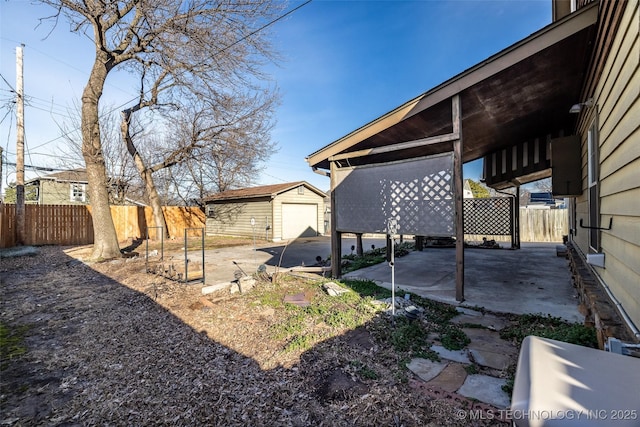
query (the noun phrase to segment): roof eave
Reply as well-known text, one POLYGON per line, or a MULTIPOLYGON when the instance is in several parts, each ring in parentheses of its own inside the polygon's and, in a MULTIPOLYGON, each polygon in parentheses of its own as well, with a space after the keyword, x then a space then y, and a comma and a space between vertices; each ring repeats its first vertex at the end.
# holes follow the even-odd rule
POLYGON ((310 166, 324 169, 328 168, 326 163, 329 158, 348 149, 358 143, 434 105, 455 95, 497 73, 531 56, 596 23, 598 15, 598 3, 595 2, 551 24, 457 75, 419 96, 407 102, 386 114, 370 122, 315 152, 309 155, 306 160, 310 166))

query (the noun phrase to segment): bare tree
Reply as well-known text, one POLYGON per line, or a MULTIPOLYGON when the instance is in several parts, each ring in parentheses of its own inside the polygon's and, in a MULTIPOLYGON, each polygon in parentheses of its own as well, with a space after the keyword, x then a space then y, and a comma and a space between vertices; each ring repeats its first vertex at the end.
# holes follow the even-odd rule
POLYGON ((276 148, 270 139, 270 133, 273 123, 272 112, 277 98, 266 92, 260 95, 246 96, 237 96, 226 99, 224 103, 214 108, 204 105, 196 111, 188 111, 181 115, 176 124, 178 140, 191 142, 195 148, 192 156, 172 171, 172 177, 186 204, 198 204, 201 199, 213 193, 249 185, 252 179, 257 175, 265 161, 274 153, 276 148))
MULTIPOLYGON (((110 204, 124 204, 129 197, 129 189, 139 187, 138 178, 130 157, 123 143, 118 129, 119 121, 117 110, 113 105, 100 106, 100 133, 102 149, 104 153, 106 172, 108 179, 107 189, 109 194, 110 204)), ((71 119, 58 125, 66 143, 60 147, 61 152, 57 159, 57 166, 70 169, 84 167, 84 160, 82 153, 81 114, 79 104, 75 109, 70 109, 68 114, 71 119)))
MULTIPOLYGON (((121 256, 114 225, 110 213, 104 152, 101 144, 98 107, 107 77, 116 68, 127 69, 140 77, 140 98, 124 112, 122 132, 130 138, 131 115, 142 108, 175 105, 185 87, 192 93, 210 94, 252 83, 263 77, 259 71, 263 59, 273 55, 265 32, 260 31, 282 8, 283 4, 274 0, 157 0, 41 0, 57 9, 54 20, 65 14, 69 19, 73 30, 87 35, 95 45, 95 56, 90 75, 82 95, 82 150, 89 182, 89 193, 93 207, 94 239, 93 258, 109 258, 121 256)), ((152 176, 141 159, 134 159, 137 168, 144 171, 143 180, 152 176)))
POLYGON ((547 192, 551 193, 552 191, 552 182, 551 178, 544 178, 546 179, 539 180, 534 183, 534 186, 536 190, 543 192, 547 192))

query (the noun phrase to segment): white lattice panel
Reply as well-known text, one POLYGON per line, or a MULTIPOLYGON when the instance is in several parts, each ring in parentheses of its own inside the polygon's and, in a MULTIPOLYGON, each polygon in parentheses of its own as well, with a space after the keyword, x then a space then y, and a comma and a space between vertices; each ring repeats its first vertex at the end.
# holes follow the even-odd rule
POLYGON ((423 158, 409 161, 334 170, 338 184, 334 190, 336 203, 336 227, 339 232, 383 233, 387 232, 387 221, 392 218, 398 222, 398 233, 432 236, 450 236, 455 234, 454 220, 453 171, 453 157, 451 153, 423 158))

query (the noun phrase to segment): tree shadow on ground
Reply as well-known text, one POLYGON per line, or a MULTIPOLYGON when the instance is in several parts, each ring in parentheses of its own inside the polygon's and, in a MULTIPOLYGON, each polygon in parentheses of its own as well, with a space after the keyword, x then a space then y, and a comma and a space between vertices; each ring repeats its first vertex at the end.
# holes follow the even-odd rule
MULTIPOLYGON (((45 424, 68 425, 296 425, 429 425, 461 425, 453 411, 437 413, 443 407, 423 395, 414 394, 402 378, 374 379, 365 375, 375 375, 375 366, 366 360, 379 349, 365 325, 324 341, 305 352, 294 366, 262 369, 256 361, 209 337, 205 330, 194 329, 156 301, 160 287, 153 281, 141 292, 132 289, 65 254, 62 247, 40 248, 40 254, 4 263, 0 274, 2 293, 0 320, 11 327, 29 326, 25 336, 26 354, 13 360, 2 373, 3 417, 19 425, 45 424)), ((216 307, 200 306, 208 322, 220 322, 216 307)), ((180 294, 185 288, 177 284, 162 291, 180 294)), ((241 331, 246 325, 230 321, 228 327, 241 331)), ((114 268, 128 260, 111 261, 114 268)), ((175 307, 177 311, 195 308, 175 307)))

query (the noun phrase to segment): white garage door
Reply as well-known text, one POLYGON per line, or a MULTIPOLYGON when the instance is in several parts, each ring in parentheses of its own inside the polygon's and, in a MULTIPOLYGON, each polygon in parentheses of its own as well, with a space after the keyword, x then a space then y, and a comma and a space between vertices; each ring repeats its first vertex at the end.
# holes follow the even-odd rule
POLYGON ((282 239, 288 239, 300 237, 309 237, 317 235, 317 205, 309 204, 282 204, 282 239))

